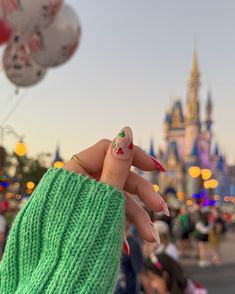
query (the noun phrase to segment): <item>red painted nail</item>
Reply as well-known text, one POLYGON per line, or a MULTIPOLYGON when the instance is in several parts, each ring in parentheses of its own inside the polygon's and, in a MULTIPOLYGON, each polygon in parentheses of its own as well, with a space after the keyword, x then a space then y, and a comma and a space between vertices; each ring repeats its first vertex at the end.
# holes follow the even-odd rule
POLYGON ((170 213, 168 207, 166 203, 162 197, 162 196, 159 195, 160 199, 160 204, 162 211, 166 216, 170 217, 170 213))
POLYGON ((127 240, 125 239, 124 238, 123 245, 123 249, 125 253, 129 256, 130 256, 130 248, 127 240))
POLYGON ((155 158, 150 156, 150 157, 154 163, 157 170, 163 172, 167 171, 165 169, 160 162, 155 159, 155 158))

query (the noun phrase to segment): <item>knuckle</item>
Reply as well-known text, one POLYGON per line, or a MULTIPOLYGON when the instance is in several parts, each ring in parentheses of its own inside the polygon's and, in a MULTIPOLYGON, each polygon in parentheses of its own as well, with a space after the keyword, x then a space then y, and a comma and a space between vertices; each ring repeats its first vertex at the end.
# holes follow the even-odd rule
POLYGON ((102 139, 97 143, 101 145, 106 145, 110 144, 110 140, 109 140, 105 138, 102 139))
POLYGON ((119 169, 113 168, 109 168, 107 172, 107 177, 111 179, 119 179, 121 177, 122 173, 119 169))

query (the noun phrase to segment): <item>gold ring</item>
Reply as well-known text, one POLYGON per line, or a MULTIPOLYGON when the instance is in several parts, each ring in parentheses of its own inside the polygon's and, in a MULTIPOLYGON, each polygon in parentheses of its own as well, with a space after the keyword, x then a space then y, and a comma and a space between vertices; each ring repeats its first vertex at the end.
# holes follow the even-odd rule
POLYGON ((74 154, 71 159, 72 160, 73 159, 80 165, 85 169, 88 174, 92 174, 91 170, 87 167, 85 163, 82 161, 81 160, 78 156, 74 154))

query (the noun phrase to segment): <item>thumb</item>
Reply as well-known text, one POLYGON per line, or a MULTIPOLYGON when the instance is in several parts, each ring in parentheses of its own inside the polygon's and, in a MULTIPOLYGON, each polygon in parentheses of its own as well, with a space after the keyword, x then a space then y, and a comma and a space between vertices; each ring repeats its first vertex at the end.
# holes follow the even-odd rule
POLYGON ((122 190, 129 174, 133 159, 134 150, 132 130, 128 127, 126 127, 121 130, 113 141, 110 145, 105 158, 104 161, 103 169, 100 181, 113 186, 117 188, 122 190))

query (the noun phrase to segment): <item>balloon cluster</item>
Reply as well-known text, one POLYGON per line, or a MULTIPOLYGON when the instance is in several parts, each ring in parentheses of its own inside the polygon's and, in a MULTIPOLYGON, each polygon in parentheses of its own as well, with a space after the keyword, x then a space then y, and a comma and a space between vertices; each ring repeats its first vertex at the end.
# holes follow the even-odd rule
POLYGON ((58 66, 68 61, 75 52, 80 42, 81 32, 80 22, 76 13, 73 8, 66 4, 64 4, 64 0, 0 0, 0 45, 7 44, 3 54, 3 59, 2 61, 4 70, 9 80, 18 87, 25 87, 33 85, 42 80, 49 68, 58 66))

